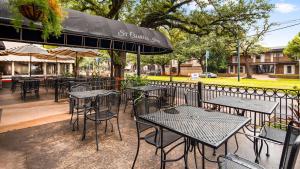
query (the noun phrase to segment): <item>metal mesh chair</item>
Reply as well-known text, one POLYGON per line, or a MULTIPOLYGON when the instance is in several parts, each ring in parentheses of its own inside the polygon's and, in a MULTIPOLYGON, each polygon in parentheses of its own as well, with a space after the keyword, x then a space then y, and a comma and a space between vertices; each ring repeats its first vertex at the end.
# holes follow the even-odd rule
MULTIPOLYGON (((269 147, 267 143, 268 142, 272 142, 276 144, 284 144, 286 133, 287 135, 287 131, 281 129, 275 128, 271 126, 267 125, 265 125, 261 130, 260 134, 258 135, 258 139, 262 140, 261 141, 261 145, 258 153, 258 157, 257 158, 256 156, 256 161, 258 161, 258 158, 260 156, 262 149, 263 144, 264 142, 267 148, 267 151, 266 156, 270 156, 269 151, 269 147)), ((295 125, 300 126, 300 123, 296 121, 291 121, 291 123, 295 125)), ((297 134, 300 135, 300 132, 297 134)), ((276 124, 278 123, 272 122, 276 124)), ((278 125, 282 125, 284 124, 280 124, 278 125)))
MULTIPOLYGON (((114 118, 116 118, 117 122, 117 126, 119 134, 120 139, 122 140, 122 138, 119 125, 119 112, 121 101, 121 96, 119 92, 113 91, 115 92, 110 92, 110 93, 104 96, 105 95, 100 95, 96 97, 96 100, 94 108, 95 113, 91 113, 86 115, 86 119, 91 120, 95 122, 95 133, 96 141, 97 151, 99 150, 98 139, 98 124, 99 124, 104 121, 105 121, 105 131, 107 128, 107 122, 114 118)), ((113 124, 112 126, 112 132, 113 130, 113 124)))
POLYGON ((26 95, 29 93, 30 95, 30 93, 34 93, 37 98, 39 97, 39 93, 40 81, 38 80, 24 80, 24 81, 21 86, 21 96, 24 101, 26 99, 26 95))
MULTIPOLYGON (((140 140, 145 140, 147 143, 156 147, 156 153, 159 148, 164 148, 170 145, 175 142, 181 138, 181 136, 177 134, 167 130, 160 131, 159 128, 140 119, 139 117, 146 114, 153 113, 159 111, 160 104, 160 100, 158 97, 152 96, 147 96, 149 97, 142 96, 134 101, 134 113, 136 124, 138 141, 137 150, 134 161, 132 167, 133 168, 134 168, 139 152, 140 144, 140 140), (160 145, 160 136, 159 132, 163 132, 164 137, 163 144, 164 145, 160 145), (151 129, 155 129, 147 133, 144 133, 147 131, 151 129), (140 136, 143 134, 145 136, 140 136)), ((168 152, 163 155, 166 156, 168 152)))
MULTIPOLYGON (((70 124, 74 123, 73 124, 73 131, 75 130, 74 126, 76 122, 77 129, 79 129, 79 115, 83 115, 83 112, 85 108, 91 108, 92 101, 90 100, 83 100, 75 98, 74 98, 70 96, 69 101, 70 99, 70 109, 71 115, 70 124), (73 123, 74 109, 76 112, 76 119, 73 123)), ((72 86, 70 90, 72 92, 79 92, 90 91, 91 89, 91 87, 87 85, 81 84, 77 84, 79 85, 72 86)))
POLYGON ((190 89, 189 89, 184 92, 185 100, 185 104, 190 106, 199 107, 198 91, 190 89))
POLYGON ((128 104, 129 104, 133 105, 134 99, 134 91, 131 89, 125 89, 125 99, 124 114, 125 112, 128 104))
MULTIPOLYGON (((300 147, 300 132, 299 123, 294 121, 291 121, 288 126, 288 128, 285 136, 283 149, 280 162, 279 169, 294 169, 295 165, 298 155, 300 147)), ((263 169, 264 167, 255 163, 245 159, 238 156, 236 155, 230 154, 226 156, 219 156, 218 159, 219 168, 222 169, 231 169, 235 168, 240 169, 247 169, 251 168, 263 169)))
POLYGON ((178 88, 175 87, 170 87, 164 90, 162 90, 162 96, 160 98, 160 103, 162 108, 164 108, 173 107, 174 105, 175 97, 176 93, 176 89, 178 88))

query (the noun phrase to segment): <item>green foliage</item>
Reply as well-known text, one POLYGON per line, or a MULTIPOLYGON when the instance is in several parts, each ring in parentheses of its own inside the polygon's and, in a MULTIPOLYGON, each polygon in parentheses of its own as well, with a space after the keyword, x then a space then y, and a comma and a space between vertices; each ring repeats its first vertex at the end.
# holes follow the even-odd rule
POLYGON ((126 75, 125 80, 124 79, 121 83, 121 89, 123 89, 123 90, 127 88, 128 87, 140 86, 144 86, 148 84, 148 82, 146 78, 146 77, 139 76, 135 75, 126 75))
POLYGON ((299 35, 297 35, 290 41, 289 41, 288 45, 284 50, 284 54, 287 55, 294 60, 296 60, 300 59, 300 33, 297 34, 299 35))
MULTIPOLYGON (((21 5, 29 5, 33 4, 39 8, 37 9, 42 11, 43 15, 40 22, 41 22, 42 26, 42 38, 44 39, 48 39, 50 35, 53 35, 57 37, 61 34, 62 28, 61 24, 63 19, 63 15, 61 10, 60 3, 56 0, 11 0, 9 1, 10 7, 10 9, 13 15, 14 19, 12 22, 16 29, 19 30, 22 26, 24 18, 19 9, 21 5)), ((31 21, 29 25, 34 26, 35 25, 34 21, 31 21)))
POLYGON ((74 75, 73 74, 68 72, 65 72, 61 75, 64 77, 74 77, 74 75))

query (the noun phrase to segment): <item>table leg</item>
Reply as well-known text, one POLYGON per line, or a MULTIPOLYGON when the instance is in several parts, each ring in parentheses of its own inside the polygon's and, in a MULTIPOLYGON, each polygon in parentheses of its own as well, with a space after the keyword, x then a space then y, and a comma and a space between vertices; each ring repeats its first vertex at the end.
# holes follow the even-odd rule
POLYGON ((84 110, 84 122, 83 126, 84 124, 83 129, 83 133, 82 140, 84 140, 86 135, 86 107, 84 110))
POLYGON ((160 127, 160 141, 161 155, 161 167, 159 168, 163 169, 164 167, 164 158, 163 145, 162 147, 163 143, 163 129, 164 128, 160 127))
MULTIPOLYGON (((258 140, 254 137, 254 148, 256 159, 255 157, 255 162, 258 163, 259 162, 258 157, 259 159, 258 154, 258 140)), ((254 135, 255 137, 256 135, 256 128, 257 124, 256 126, 257 121, 256 118, 257 114, 258 113, 254 112, 254 135)))
POLYGON ((203 152, 202 157, 202 168, 204 169, 205 167, 205 147, 203 143, 202 146, 202 154, 203 152))
POLYGON ((228 153, 228 145, 226 140, 225 145, 225 157, 228 153))

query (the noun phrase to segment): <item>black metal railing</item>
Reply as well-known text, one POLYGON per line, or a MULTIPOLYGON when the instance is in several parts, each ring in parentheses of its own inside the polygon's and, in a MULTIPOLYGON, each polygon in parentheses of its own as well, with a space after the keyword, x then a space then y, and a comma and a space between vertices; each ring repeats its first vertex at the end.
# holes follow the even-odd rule
POLYGON ((100 78, 78 79, 67 78, 63 79, 54 79, 54 86, 53 84, 55 96, 54 98, 55 102, 57 102, 61 99, 65 99, 68 98, 68 93, 73 85, 84 84, 89 86, 94 90, 104 89, 109 90, 119 90, 120 88, 120 81, 117 80, 113 78, 100 78))
MULTIPOLYGON (((184 94, 186 90, 193 90, 199 94, 194 94, 191 101, 193 105, 198 106, 196 105, 202 106, 202 101, 208 100, 217 97, 225 95, 250 99, 265 100, 272 101, 276 101, 280 103, 270 118, 271 122, 275 122, 279 123, 284 124, 283 126, 287 125, 289 121, 293 119, 300 120, 299 114, 300 108, 300 90, 290 89, 264 88, 256 87, 239 86, 223 85, 215 84, 193 83, 174 82, 154 81, 150 81, 150 85, 160 85, 173 86, 177 87, 175 97, 175 105, 180 105, 185 104, 184 94)), ((246 116, 253 117, 253 112, 246 112, 246 116)), ((223 111, 229 112, 232 109, 226 108, 223 111)))

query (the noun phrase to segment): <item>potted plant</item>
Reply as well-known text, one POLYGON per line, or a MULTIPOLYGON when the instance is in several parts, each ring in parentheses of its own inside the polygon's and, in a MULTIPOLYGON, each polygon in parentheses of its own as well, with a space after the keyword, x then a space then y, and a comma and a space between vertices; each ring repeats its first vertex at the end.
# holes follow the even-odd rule
POLYGON ((61 34, 62 28, 61 24, 63 20, 64 16, 59 0, 11 0, 9 1, 11 12, 13 15, 13 20, 12 22, 13 24, 17 30, 22 26, 23 21, 24 17, 30 20, 30 25, 33 26, 35 22, 36 23, 41 23, 42 27, 42 38, 45 39, 49 38, 49 35, 59 36, 61 34))

